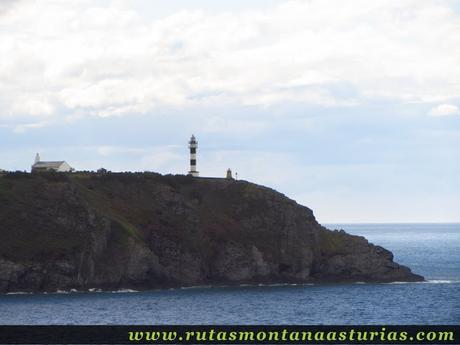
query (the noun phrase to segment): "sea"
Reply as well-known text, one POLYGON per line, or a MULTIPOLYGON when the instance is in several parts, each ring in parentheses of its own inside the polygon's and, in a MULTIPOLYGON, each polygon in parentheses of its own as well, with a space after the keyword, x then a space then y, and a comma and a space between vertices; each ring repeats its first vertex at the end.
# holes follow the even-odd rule
POLYGON ((396 262, 409 266, 414 272, 424 276, 427 281, 418 283, 365 284, 361 283, 346 284, 284 285, 225 287, 199 287, 137 292, 131 290, 82 292, 66 291, 44 294, 0 294, 0 324, 159 324, 362 324, 460 324, 460 224, 327 224, 330 229, 343 229, 350 233, 364 236, 370 241, 393 251, 396 262))

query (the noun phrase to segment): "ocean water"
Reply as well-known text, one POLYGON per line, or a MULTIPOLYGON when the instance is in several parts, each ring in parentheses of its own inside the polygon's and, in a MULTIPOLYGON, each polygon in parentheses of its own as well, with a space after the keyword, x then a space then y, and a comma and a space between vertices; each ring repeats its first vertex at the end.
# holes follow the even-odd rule
POLYGON ((328 225, 328 226, 364 236, 374 243, 385 247, 394 253, 396 262, 410 266, 414 272, 424 275, 427 281, 422 283, 308 285, 222 287, 218 288, 205 287, 139 292, 128 291, 83 293, 65 292, 53 294, 18 294, 0 295, 0 324, 460 324, 460 224, 371 224, 349 225, 328 225))

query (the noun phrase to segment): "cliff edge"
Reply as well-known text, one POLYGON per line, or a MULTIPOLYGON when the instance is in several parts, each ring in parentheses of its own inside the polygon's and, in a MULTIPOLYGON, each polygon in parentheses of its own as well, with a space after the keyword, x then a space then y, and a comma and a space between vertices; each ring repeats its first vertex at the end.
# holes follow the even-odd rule
POLYGON ((91 288, 112 289, 127 288, 142 289, 185 286, 255 283, 354 282, 422 281, 424 277, 411 273, 410 269, 394 262, 392 252, 369 243, 365 238, 348 234, 342 231, 331 231, 318 224, 311 210, 271 189, 243 181, 220 179, 195 178, 181 175, 161 175, 153 173, 73 173, 43 173, 37 174, 9 173, 0 175, 0 292, 19 291, 52 291, 75 288, 82 291, 91 288))

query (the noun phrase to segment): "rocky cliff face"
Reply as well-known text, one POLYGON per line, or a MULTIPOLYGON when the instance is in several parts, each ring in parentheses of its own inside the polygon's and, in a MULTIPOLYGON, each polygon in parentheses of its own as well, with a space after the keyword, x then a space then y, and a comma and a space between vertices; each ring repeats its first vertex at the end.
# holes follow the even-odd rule
POLYGON ((341 231, 330 231, 318 224, 309 208, 300 205, 274 190, 243 181, 197 178, 146 173, 104 174, 27 174, 15 173, 0 176, 0 284, 0 292, 17 291, 55 291, 59 289, 86 289, 151 288, 216 284, 365 281, 369 282, 418 281, 424 279, 394 262, 391 252, 371 244, 363 237, 353 236, 341 231))

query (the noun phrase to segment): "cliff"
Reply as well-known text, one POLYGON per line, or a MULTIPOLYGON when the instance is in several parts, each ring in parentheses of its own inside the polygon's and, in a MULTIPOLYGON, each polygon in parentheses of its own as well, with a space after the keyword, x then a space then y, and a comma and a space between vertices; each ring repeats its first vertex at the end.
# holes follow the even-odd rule
POLYGON ((73 174, 43 173, 38 174, 10 173, 0 175, 0 286, 0 292, 17 291, 53 291, 72 288, 85 290, 91 288, 113 289, 124 288, 146 289, 151 288, 219 284, 305 282, 327 282, 364 281, 369 282, 418 281, 424 278, 414 274, 409 269, 394 262, 392 253, 381 247, 371 244, 363 237, 353 236, 341 231, 331 231, 318 224, 311 210, 271 189, 243 181, 197 178, 149 173, 77 173, 73 174))

